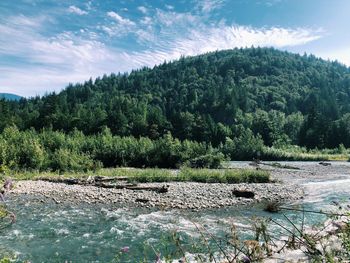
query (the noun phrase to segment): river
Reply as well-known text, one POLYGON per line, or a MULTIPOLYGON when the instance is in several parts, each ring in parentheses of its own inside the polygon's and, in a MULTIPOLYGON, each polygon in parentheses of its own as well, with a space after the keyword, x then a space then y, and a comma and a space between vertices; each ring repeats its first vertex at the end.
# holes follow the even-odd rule
MULTIPOLYGON (((179 250, 179 246, 175 246, 174 232, 180 239, 181 248, 193 254, 202 248, 190 246, 203 240, 200 234, 216 236, 215 242, 211 239, 212 250, 219 250, 215 243, 224 240, 232 225, 236 225, 238 233, 246 238, 250 238, 253 233, 249 230, 252 222, 258 218, 272 218, 282 224, 288 224, 284 215, 298 224, 304 219, 308 225, 320 223, 327 218, 323 215, 288 211, 272 214, 264 211, 262 206, 218 209, 197 212, 173 210, 164 211, 96 205, 82 205, 43 203, 36 198, 27 195, 18 197, 11 197, 7 200, 7 204, 16 215, 17 219, 16 223, 5 229, 1 230, 0 247, 0 255, 15 255, 19 262, 23 260, 29 260, 33 262, 112 262, 117 255, 122 255, 118 262, 137 262, 146 257, 150 263, 155 261, 157 252, 163 257, 179 250), (118 253, 123 247, 128 253, 118 253)), ((300 169, 276 169, 266 164, 266 169, 271 169, 273 176, 287 183, 298 184, 305 189, 305 195, 303 199, 296 202, 283 204, 285 206, 316 211, 339 211, 338 204, 346 206, 349 202, 350 192, 350 163, 340 162, 334 162, 329 166, 322 166, 315 162, 280 162, 280 164, 300 169)), ((231 162, 232 167, 248 167, 248 162, 231 162)), ((278 232, 277 226, 271 226, 274 230, 278 232)), ((175 253, 174 258, 181 256, 175 253)))

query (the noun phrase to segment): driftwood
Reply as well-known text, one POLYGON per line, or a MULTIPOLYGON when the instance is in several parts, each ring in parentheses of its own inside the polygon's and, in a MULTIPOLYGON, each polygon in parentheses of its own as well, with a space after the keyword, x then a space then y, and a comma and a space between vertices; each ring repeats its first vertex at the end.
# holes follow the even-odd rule
POLYGON ((255 193, 251 191, 243 190, 236 190, 236 189, 232 191, 233 195, 236 197, 240 197, 253 199, 255 197, 255 193))
POLYGON ((126 177, 106 177, 100 176, 96 176, 94 177, 90 177, 86 180, 91 180, 97 182, 104 182, 121 181, 126 181, 130 178, 126 177))
POLYGON ((321 165, 326 166, 331 166, 331 163, 322 161, 318 163, 321 165))
POLYGON ((146 203, 147 203, 151 200, 144 198, 137 198, 136 197, 135 202, 146 203))
POLYGON ((62 183, 70 185, 81 185, 94 186, 103 188, 116 189, 141 190, 150 191, 154 191, 160 193, 164 193, 168 192, 169 185, 157 186, 139 186, 136 184, 131 184, 127 183, 123 184, 113 184, 108 182, 119 181, 128 179, 125 176, 122 180, 121 177, 117 177, 113 178, 97 176, 95 177, 89 177, 88 179, 66 178, 40 178, 40 180, 46 181, 54 183, 62 183))

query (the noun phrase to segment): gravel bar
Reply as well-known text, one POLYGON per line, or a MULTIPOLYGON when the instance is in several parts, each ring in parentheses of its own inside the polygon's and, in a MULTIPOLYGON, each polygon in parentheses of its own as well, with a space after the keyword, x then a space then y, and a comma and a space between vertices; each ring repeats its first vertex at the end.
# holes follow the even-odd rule
POLYGON ((34 195, 39 197, 42 202, 50 200, 59 203, 68 203, 110 204, 114 204, 122 206, 135 206, 153 208, 174 209, 193 209, 198 210, 203 209, 252 204, 265 201, 273 201, 294 200, 302 198, 303 194, 302 188, 297 185, 290 185, 279 183, 251 184, 194 183, 190 182, 150 183, 137 184, 140 186, 161 186, 165 185, 169 186, 167 193, 160 193, 152 191, 142 190, 116 189, 109 189, 92 186, 74 185, 69 185, 62 183, 55 183, 37 180, 39 181, 20 181, 16 183, 16 187, 9 193, 12 195, 34 195), (236 197, 233 193, 234 190, 242 190, 254 192, 254 198, 250 198, 236 197))

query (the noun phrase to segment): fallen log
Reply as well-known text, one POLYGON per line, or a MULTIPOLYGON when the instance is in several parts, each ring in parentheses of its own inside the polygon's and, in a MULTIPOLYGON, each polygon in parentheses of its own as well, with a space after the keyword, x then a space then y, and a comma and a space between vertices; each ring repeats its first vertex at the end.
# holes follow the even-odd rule
POLYGON ((137 198, 136 197, 135 202, 146 203, 147 203, 151 200, 144 198, 137 198))
POLYGON ((126 181, 130 178, 124 176, 122 177, 106 177, 100 176, 96 176, 91 178, 88 178, 88 180, 90 179, 91 181, 100 182, 104 182, 121 181, 126 181))
POLYGON ((331 163, 322 161, 318 163, 320 164, 319 165, 327 166, 331 166, 331 163))
POLYGON ((70 185, 84 185, 113 189, 124 189, 133 190, 138 191, 136 190, 154 191, 160 193, 164 193, 168 192, 169 185, 157 186, 139 186, 136 184, 109 184, 104 182, 108 182, 113 181, 108 178, 103 178, 102 182, 100 177, 97 180, 89 179, 64 178, 59 178, 55 177, 57 178, 39 178, 39 180, 41 180, 54 183, 64 183, 70 185), (104 181, 104 179, 108 179, 108 180, 104 181))
POLYGON ((232 194, 236 197, 240 197, 253 199, 255 197, 255 193, 251 191, 243 190, 236 190, 236 189, 232 191, 232 194))
POLYGON ((111 184, 99 183, 95 183, 90 185, 103 188, 123 189, 129 189, 130 187, 134 187, 137 185, 133 184, 125 184, 119 185, 111 184))
POLYGON ((146 187, 138 186, 126 187, 126 189, 133 190, 139 190, 154 191, 160 193, 164 193, 168 192, 169 187, 168 185, 164 186, 164 185, 160 187, 154 187, 156 186, 152 187, 153 186, 146 187))
POLYGON ((157 186, 140 186, 133 184, 116 185, 99 183, 100 184, 94 184, 94 186, 105 188, 122 189, 134 190, 137 191, 137 190, 154 191, 160 193, 164 193, 168 192, 169 185, 157 186))

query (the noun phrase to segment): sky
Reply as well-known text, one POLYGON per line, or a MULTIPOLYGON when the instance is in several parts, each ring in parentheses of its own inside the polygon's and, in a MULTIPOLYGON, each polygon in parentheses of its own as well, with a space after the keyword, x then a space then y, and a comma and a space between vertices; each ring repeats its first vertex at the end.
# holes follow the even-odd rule
POLYGON ((165 61, 171 61, 183 56, 195 55, 212 51, 252 46, 270 47, 302 54, 312 54, 325 59, 336 60, 350 67, 350 34, 348 28, 350 24, 350 1, 346 0, 154 0, 20 0, 0 0, 0 92, 13 93, 28 97, 61 90, 71 83, 83 82, 110 73, 127 72, 145 66, 151 67, 165 61))

